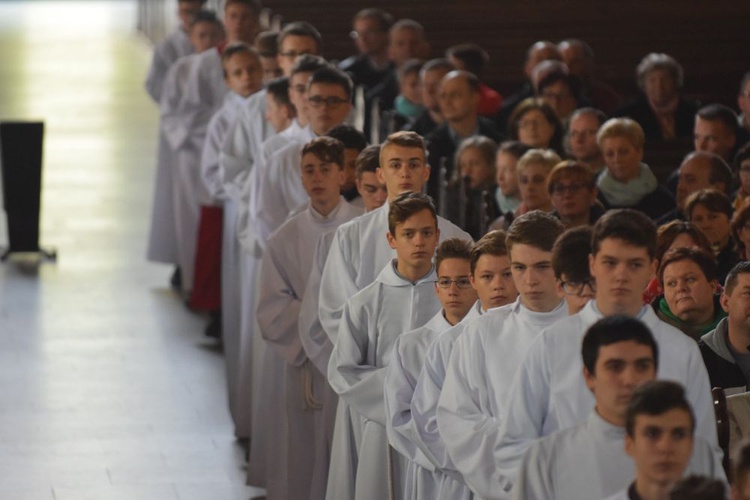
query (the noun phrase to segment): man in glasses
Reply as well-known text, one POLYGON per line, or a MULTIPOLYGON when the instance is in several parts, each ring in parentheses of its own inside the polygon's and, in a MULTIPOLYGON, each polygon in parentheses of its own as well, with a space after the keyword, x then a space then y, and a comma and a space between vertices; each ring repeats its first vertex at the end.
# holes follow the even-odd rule
POLYGON ((595 176, 602 170, 605 164, 602 154, 596 139, 596 135, 599 128, 607 119, 606 115, 598 109, 590 107, 586 107, 575 110, 572 115, 569 122, 565 145, 567 151, 572 158, 588 167, 595 176))
POLYGON ((597 200, 598 191, 593 173, 586 165, 575 161, 564 161, 555 166, 550 173, 547 180, 547 188, 554 211, 553 215, 559 218, 567 229, 579 226, 591 226, 604 214, 604 209, 597 200))
POLYGON ((378 8, 366 8, 356 14, 353 21, 353 28, 350 35, 356 46, 359 53, 339 62, 339 68, 349 74, 353 81, 355 86, 362 86, 366 91, 376 86, 393 71, 394 66, 388 55, 389 31, 393 23, 393 17, 388 13, 378 8))

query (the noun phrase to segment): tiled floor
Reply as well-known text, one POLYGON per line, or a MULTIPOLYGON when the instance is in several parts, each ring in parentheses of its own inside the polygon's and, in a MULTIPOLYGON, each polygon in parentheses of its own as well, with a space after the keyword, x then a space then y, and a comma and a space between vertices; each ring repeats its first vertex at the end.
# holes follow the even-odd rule
POLYGON ((135 33, 135 1, 0 1, 0 120, 44 118, 46 124, 42 232, 42 243, 59 249, 58 263, 35 263, 31 258, 0 265, 0 500, 157 500, 246 500, 258 492, 244 486, 244 460, 234 441, 226 404, 223 359, 214 342, 202 336, 203 318, 188 313, 166 286, 171 269, 147 263, 144 257, 154 169, 157 111, 142 89, 151 47, 135 33))

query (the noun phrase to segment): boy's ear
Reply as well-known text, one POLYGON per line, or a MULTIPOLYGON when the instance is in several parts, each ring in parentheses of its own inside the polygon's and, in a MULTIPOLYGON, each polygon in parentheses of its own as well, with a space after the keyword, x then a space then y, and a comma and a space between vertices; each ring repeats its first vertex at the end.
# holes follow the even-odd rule
POLYGON ((387 231, 386 234, 387 240, 391 249, 396 249, 396 240, 395 236, 392 235, 390 231, 387 231))

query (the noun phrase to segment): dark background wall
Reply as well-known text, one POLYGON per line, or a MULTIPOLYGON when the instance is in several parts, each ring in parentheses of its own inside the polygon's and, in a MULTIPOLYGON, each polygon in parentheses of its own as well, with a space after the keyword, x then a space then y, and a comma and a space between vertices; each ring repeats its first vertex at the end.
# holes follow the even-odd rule
POLYGON ((568 37, 584 38, 593 48, 597 57, 597 75, 628 96, 635 92, 634 73, 636 65, 645 54, 655 51, 668 53, 682 63, 685 69, 685 91, 688 96, 707 102, 717 101, 734 106, 740 77, 750 67, 750 2, 719 0, 684 1, 647 1, 535 0, 517 1, 501 0, 447 1, 412 0, 367 2, 344 0, 313 1, 267 0, 264 4, 287 21, 308 20, 323 33, 326 57, 341 59, 351 54, 355 48, 348 36, 353 15, 361 8, 376 6, 392 13, 396 18, 411 17, 424 25, 435 56, 451 45, 462 41, 481 44, 491 55, 491 65, 485 80, 506 94, 524 78, 521 69, 526 48, 539 38, 555 41, 568 37))

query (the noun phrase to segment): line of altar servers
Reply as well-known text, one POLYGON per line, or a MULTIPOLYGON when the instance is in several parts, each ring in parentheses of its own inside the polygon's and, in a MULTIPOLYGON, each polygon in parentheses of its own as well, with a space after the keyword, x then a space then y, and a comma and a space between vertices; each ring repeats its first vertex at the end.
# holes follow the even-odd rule
MULTIPOLYGON (((664 484, 693 472, 725 482, 707 373, 695 342, 660 319, 640 298, 653 274, 654 223, 632 211, 612 211, 604 215, 590 233, 572 239, 593 262, 578 280, 573 262, 553 262, 567 234, 557 217, 532 210, 496 230, 473 235, 445 218, 450 192, 439 188, 438 207, 427 194, 431 170, 425 140, 416 132, 396 132, 370 147, 362 130, 382 127, 363 112, 367 100, 358 96, 349 74, 321 57, 321 34, 307 22, 289 22, 277 33, 262 32, 257 0, 226 0, 220 14, 204 10, 202 1, 179 1, 180 27, 156 45, 145 88, 160 108, 159 146, 148 259, 176 266, 171 283, 189 308, 208 313, 207 334, 219 337, 224 349, 229 406, 237 438, 248 446, 247 483, 265 488, 268 500, 604 498, 647 490, 633 447, 644 441, 624 423, 636 386, 658 377, 678 381, 680 397, 689 402, 691 450, 664 484), (622 347, 626 366, 633 350, 645 350, 614 398, 615 382, 603 380, 613 364, 602 359, 612 346, 622 347), (614 336, 619 327, 594 328, 611 316, 625 321, 636 317, 645 332, 640 336, 614 336), (621 263, 627 284, 612 290, 607 272, 621 263), (577 294, 563 292, 557 266, 567 266, 568 289, 581 282, 577 294), (581 357, 581 342, 595 342, 593 366, 581 357)), ((474 86, 472 75, 459 71, 447 75, 474 86)))

